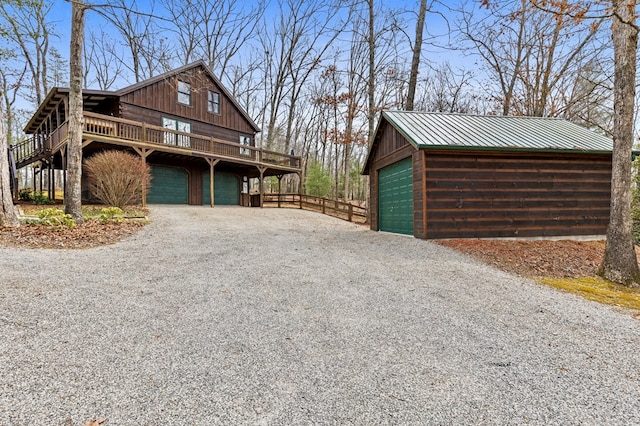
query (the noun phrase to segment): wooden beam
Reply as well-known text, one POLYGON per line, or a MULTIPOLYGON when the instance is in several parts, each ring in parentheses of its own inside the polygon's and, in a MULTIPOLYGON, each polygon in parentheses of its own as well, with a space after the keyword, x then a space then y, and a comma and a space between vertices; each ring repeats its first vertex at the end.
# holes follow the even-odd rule
MULTIPOLYGON (((151 149, 145 148, 140 148, 133 146, 134 151, 139 154, 145 163, 146 163, 146 158, 155 150, 151 149)), ((142 191, 142 201, 141 199, 142 206, 144 209, 147 205, 147 189, 146 185, 143 184, 141 189, 142 191)))
POLYGON ((303 208, 302 191, 302 173, 300 172, 295 173, 298 175, 299 181, 299 186, 298 190, 299 194, 299 208, 301 209, 303 208))
POLYGON ((141 148, 136 146, 132 146, 132 147, 135 151, 137 153, 143 158, 146 159, 153 151, 154 153, 154 149, 148 148, 141 148))
POLYGON ((219 159, 205 158, 210 167, 210 177, 209 181, 210 189, 210 207, 213 208, 215 203, 214 202, 214 179, 215 167, 218 163, 220 161, 219 159))
POLYGON ((278 180, 278 199, 277 204, 279 209, 281 206, 281 181, 284 175, 280 174, 278 175, 276 175, 276 176, 278 180))
POLYGON ((256 166, 258 169, 260 173, 259 189, 260 195, 260 208, 263 208, 264 188, 263 180, 264 178, 264 173, 267 169, 267 167, 263 166, 256 166))

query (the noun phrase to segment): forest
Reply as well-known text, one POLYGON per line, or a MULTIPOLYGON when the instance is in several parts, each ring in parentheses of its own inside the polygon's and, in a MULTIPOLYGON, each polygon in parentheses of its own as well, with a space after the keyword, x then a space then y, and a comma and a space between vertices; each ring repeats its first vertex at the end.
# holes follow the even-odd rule
MULTIPOLYGON (((610 135, 612 125, 613 91, 613 58, 610 25, 604 16, 590 15, 567 1, 550 2, 525 0, 467 1, 409 0, 389 3, 378 0, 280 0, 249 2, 238 0, 113 0, 103 4, 90 4, 86 14, 83 86, 90 89, 116 90, 202 58, 262 129, 256 143, 262 147, 299 155, 303 158, 305 187, 308 193, 364 202, 367 196, 366 177, 360 175, 381 109, 415 110, 460 113, 560 117, 610 135)), ((0 5, 0 88, 10 143, 23 139, 22 127, 52 86, 68 87, 70 3, 62 0, 4 0, 0 5)), ((287 185, 297 185, 296 178, 287 185)))

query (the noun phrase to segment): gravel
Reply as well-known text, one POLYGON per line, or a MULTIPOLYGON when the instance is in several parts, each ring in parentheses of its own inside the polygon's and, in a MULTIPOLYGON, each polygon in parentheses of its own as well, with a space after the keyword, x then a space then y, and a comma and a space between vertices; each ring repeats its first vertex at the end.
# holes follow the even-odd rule
POLYGON ((217 208, 152 206, 151 223, 136 235, 115 245, 84 250, 0 249, 0 425, 83 425, 93 418, 105 418, 104 425, 480 424, 640 424, 640 324, 629 312, 592 303, 499 271, 446 248, 409 237, 376 232, 320 214, 290 209, 217 208))

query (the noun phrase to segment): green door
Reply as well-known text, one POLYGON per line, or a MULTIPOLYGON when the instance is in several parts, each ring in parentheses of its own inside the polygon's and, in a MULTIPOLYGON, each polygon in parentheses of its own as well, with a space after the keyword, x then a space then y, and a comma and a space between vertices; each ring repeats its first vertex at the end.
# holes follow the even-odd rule
POLYGON ((147 203, 152 204, 188 204, 188 176, 185 169, 168 167, 152 166, 151 170, 152 176, 151 187, 147 196, 147 203))
POLYGON ((379 229, 382 231, 413 235, 413 199, 412 195, 413 191, 412 176, 412 158, 405 159, 384 168, 380 169, 378 177, 378 189, 379 229))
MULTIPOLYGON (((239 181, 236 175, 228 173, 220 172, 216 171, 214 175, 214 205, 240 205, 240 192, 239 181)), ((208 171, 203 174, 203 205, 210 205, 210 175, 208 171)))

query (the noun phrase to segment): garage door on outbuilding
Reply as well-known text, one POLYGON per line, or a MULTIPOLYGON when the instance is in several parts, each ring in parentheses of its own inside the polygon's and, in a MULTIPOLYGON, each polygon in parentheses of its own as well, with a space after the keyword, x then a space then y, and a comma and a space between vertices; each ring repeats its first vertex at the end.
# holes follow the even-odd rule
MULTIPOLYGON (((240 205, 240 186, 238 177, 234 174, 225 172, 215 171, 214 174, 214 205, 240 205)), ((210 193, 210 173, 206 171, 203 175, 203 205, 209 205, 211 200, 210 193)))
POLYGON ((176 167, 152 166, 151 171, 152 177, 151 186, 147 195, 147 203, 154 204, 188 204, 188 175, 185 169, 176 167))
POLYGON ((413 203, 412 164, 411 157, 405 159, 380 169, 378 178, 379 192, 379 202, 378 206, 379 228, 382 231, 412 235, 413 233, 413 203))

